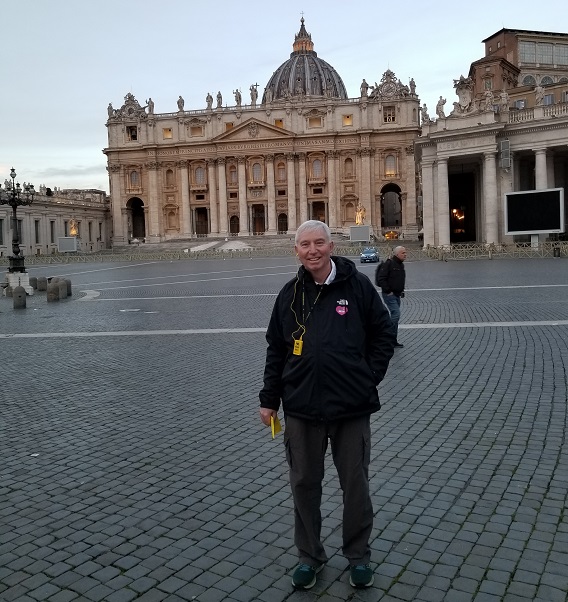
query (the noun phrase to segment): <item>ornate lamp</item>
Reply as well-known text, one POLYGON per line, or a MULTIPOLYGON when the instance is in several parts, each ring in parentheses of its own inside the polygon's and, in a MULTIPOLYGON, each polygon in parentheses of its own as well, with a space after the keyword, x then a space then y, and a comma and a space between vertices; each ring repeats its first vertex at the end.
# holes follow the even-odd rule
POLYGON ((4 189, 0 184, 0 205, 6 204, 12 206, 12 251, 13 255, 9 257, 8 280, 11 286, 23 285, 29 294, 31 294, 31 287, 29 287, 29 279, 27 276, 24 263, 24 257, 21 253, 19 242, 20 242, 17 215, 17 207, 25 205, 29 205, 34 201, 35 190, 33 185, 24 183, 23 186, 15 182, 16 173, 13 167, 10 173, 11 181, 5 180, 4 189))

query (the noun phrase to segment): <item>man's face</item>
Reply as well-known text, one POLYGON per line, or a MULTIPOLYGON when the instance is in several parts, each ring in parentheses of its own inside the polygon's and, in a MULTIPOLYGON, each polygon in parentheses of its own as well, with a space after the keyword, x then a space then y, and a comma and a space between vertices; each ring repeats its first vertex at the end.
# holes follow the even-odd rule
POLYGON ((403 261, 406 259, 407 255, 406 249, 405 248, 401 248, 397 253, 396 256, 401 260, 399 261, 403 261))
POLYGON ((294 248, 302 265, 313 274, 321 275, 321 272, 326 271, 330 264, 330 257, 334 246, 332 241, 327 241, 325 233, 322 229, 318 229, 310 231, 303 232, 294 248))

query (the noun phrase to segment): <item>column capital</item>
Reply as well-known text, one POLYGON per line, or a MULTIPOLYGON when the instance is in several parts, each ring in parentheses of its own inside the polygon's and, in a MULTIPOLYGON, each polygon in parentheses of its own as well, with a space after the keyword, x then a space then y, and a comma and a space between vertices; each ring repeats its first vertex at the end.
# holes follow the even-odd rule
POLYGON ((188 166, 188 161, 186 160, 179 160, 175 162, 175 166, 179 168, 187 168, 188 166))
POLYGON ((306 157, 307 157, 307 153, 303 152, 299 152, 301 153, 297 153, 297 156, 300 161, 305 161, 306 157))
POLYGON ((217 157, 219 158, 212 160, 215 161, 216 161, 217 165, 220 166, 224 166, 226 163, 226 158, 224 157, 217 157))
POLYGON ((122 167, 121 165, 117 164, 111 164, 106 168, 112 173, 117 173, 121 171, 122 167))
POLYGON ((294 153, 287 153, 285 156, 288 161, 294 161, 295 157, 296 159, 296 154, 294 153))
POLYGON ((275 155, 273 154, 266 154, 265 156, 264 154, 265 160, 265 161, 269 162, 273 162, 275 157, 275 155))
POLYGON ((245 165, 246 163, 246 157, 239 156, 238 158, 237 156, 237 161, 239 165, 245 165))
POLYGON ((327 156, 331 159, 335 159, 339 157, 339 151, 334 149, 326 151, 327 156))
POLYGON ((145 167, 149 170, 158 170, 161 166, 161 164, 160 163, 156 161, 151 161, 153 162, 147 162, 145 165, 145 167))

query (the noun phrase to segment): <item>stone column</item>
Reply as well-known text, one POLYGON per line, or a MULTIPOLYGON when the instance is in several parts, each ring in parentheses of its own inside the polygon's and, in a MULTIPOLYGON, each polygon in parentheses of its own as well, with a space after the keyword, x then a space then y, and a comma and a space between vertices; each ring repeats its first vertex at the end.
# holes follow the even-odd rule
POLYGON ((415 183, 415 171, 414 146, 410 145, 406 150, 406 170, 407 176, 406 181, 410 184, 406 191, 402 196, 404 200, 403 209, 402 223, 404 231, 415 237, 418 231, 417 220, 417 216, 415 183))
POLYGON ((125 233, 121 210, 122 208, 123 196, 121 188, 121 176, 122 168, 118 165, 109 165, 110 177, 110 193, 112 201, 112 220, 114 229, 113 236, 113 245, 122 245, 127 243, 127 232, 125 233))
POLYGON ((371 148, 360 148, 361 160, 361 193, 359 201, 360 204, 366 208, 366 217, 362 224, 367 225, 371 218, 371 148))
POLYGON ((155 143, 155 132, 156 130, 155 123, 154 119, 148 119, 147 126, 148 137, 148 141, 151 145, 155 143))
POLYGON ((219 188, 219 234, 227 236, 228 232, 228 218, 227 197, 226 174, 225 165, 226 161, 224 157, 222 157, 217 159, 217 169, 219 188))
POLYGON ((327 151, 327 165, 328 187, 328 224, 331 229, 336 229, 338 226, 338 200, 340 197, 337 182, 337 169, 338 151, 334 150, 327 151))
POLYGON ((437 165, 438 194, 437 203, 437 216, 438 246, 450 246, 450 222, 449 199, 448 172, 448 158, 439 158, 437 165))
POLYGON ((299 173, 300 217, 300 224, 308 220, 307 182, 306 167, 306 153, 298 153, 299 167, 299 173))
POLYGON ((537 190, 540 190, 548 188, 548 184, 547 157, 547 153, 546 149, 536 149, 535 152, 535 186, 537 190))
POLYGON ((275 191, 274 160, 274 155, 270 154, 265 156, 267 171, 267 211, 268 227, 267 234, 277 234, 277 219, 276 214, 275 191))
POLYGON ((434 160, 423 161, 421 170, 422 174, 423 213, 423 242, 424 246, 435 246, 434 199, 433 174, 433 168, 434 160))
POLYGON ((210 205, 209 210, 210 228, 210 232, 214 235, 219 233, 219 228, 217 204, 217 193, 215 173, 215 159, 206 159, 207 168, 209 197, 210 205))
POLYGON ((496 152, 486 152, 484 156, 483 189, 484 197, 485 219, 485 230, 484 237, 486 244, 497 244, 499 240, 498 223, 498 201, 496 171, 496 152))
POLYGON ((191 238, 192 234, 190 206, 190 197, 189 190, 190 186, 188 162, 186 161, 180 161, 176 163, 179 170, 181 197, 181 215, 182 237, 187 238, 191 238))
POLYGON ((146 164, 149 174, 149 221, 147 231, 148 235, 147 242, 160 242, 161 238, 160 200, 158 193, 158 170, 160 166, 159 163, 154 161, 146 164))
POLYGON ((239 235, 249 235, 249 226, 247 206, 247 193, 246 170, 246 161, 245 157, 238 157, 238 176, 239 198, 239 220, 240 228, 239 235))
POLYGON ((287 155, 287 173, 288 195, 288 232, 293 232, 297 229, 296 208, 295 172, 294 163, 295 156, 292 152, 287 155))

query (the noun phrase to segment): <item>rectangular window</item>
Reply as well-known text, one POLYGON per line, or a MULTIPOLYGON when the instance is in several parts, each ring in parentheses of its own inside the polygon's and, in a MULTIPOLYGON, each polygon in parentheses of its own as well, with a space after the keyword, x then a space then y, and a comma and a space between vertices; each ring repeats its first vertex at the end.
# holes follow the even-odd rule
POLYGON ((312 117, 308 118, 308 127, 311 128, 315 128, 322 127, 322 118, 320 117, 312 117))
POLYGON ((205 195, 203 194, 196 194, 196 200, 205 200, 205 195))
POLYGON ((229 131, 229 130, 233 129, 233 122, 228 122, 226 123, 225 124, 225 131, 229 131))
POLYGON ((284 127, 283 119, 275 119, 274 121, 274 125, 277 127, 281 128, 285 128, 284 127))
POLYGON ((562 94, 561 98, 562 98, 561 102, 566 103, 564 102, 568 102, 568 91, 563 91, 562 94))
POLYGON ((236 192, 230 192, 229 194, 229 198, 234 199, 238 198, 238 193, 236 192))
POLYGON ((203 126, 194 126, 190 127, 190 136, 193 137, 200 137, 204 135, 203 130, 203 126))
POLYGON ((319 194, 323 194, 323 189, 321 188, 313 188, 313 194, 315 195, 319 194))
POLYGON ((280 196, 286 196, 286 190, 280 189, 277 191, 277 195, 280 196))
POLYGON ((521 41, 519 44, 519 57, 521 63, 536 63, 536 44, 533 42, 529 42, 521 41))
POLYGON ((4 219, 0 219, 0 245, 3 245, 4 243, 4 219))
POLYGON ((342 116, 343 122, 343 126, 352 126, 353 124, 353 116, 351 115, 344 115, 342 116))
POLYGON ((51 244, 55 244, 55 221, 50 221, 50 242, 51 244))
POLYGON ((88 222, 88 241, 91 242, 92 242, 92 222, 88 222))
POLYGON ((173 139, 173 132, 172 128, 163 128, 162 133, 163 131, 163 139, 173 139))
POLYGON ((128 141, 137 141, 137 126, 127 126, 126 128, 126 132, 128 141))
POLYGON ((64 221, 64 237, 68 237, 69 235, 69 223, 68 221, 64 221))
POLYGON ((536 58, 536 62, 540 64, 553 65, 553 44, 549 43, 538 43, 537 46, 536 58))
POLYGON ((518 109, 524 109, 526 105, 526 100, 524 99, 520 99, 515 101, 515 105, 514 106, 518 109))
POLYGON ((543 105, 547 105, 546 106, 555 104, 554 103, 554 94, 548 94, 543 97, 543 105))
POLYGON ((34 220, 34 228, 35 240, 35 244, 40 244, 40 220, 34 220))
POLYGON ((98 240, 101 241, 102 241, 103 235, 103 224, 101 223, 99 223, 99 233, 98 240))
POLYGON ((558 65, 568 65, 568 44, 557 44, 554 48, 554 63, 558 65))
POLYGON ((76 229, 77 227, 77 235, 76 233, 77 238, 81 238, 81 223, 79 220, 77 223, 76 229))
POLYGON ((391 123, 395 121, 395 107, 393 106, 385 106, 383 109, 383 113, 384 123, 391 123))

